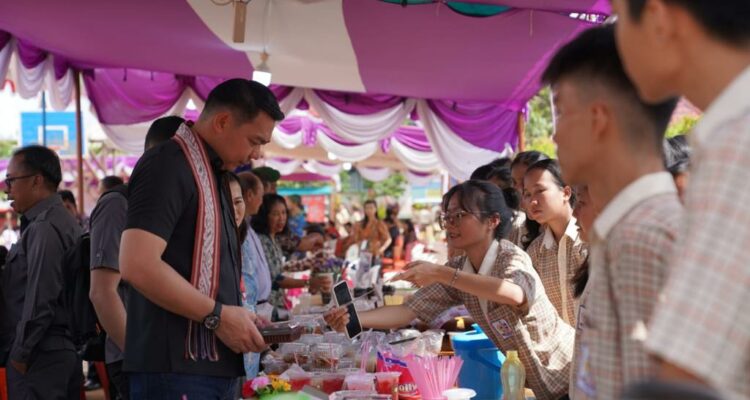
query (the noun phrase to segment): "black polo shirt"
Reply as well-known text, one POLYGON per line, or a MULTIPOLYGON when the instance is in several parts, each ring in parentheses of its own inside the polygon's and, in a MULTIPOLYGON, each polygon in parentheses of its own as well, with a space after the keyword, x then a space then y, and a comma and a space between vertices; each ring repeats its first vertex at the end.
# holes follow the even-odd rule
MULTIPOLYGON (((128 213, 126 229, 142 229, 163 238, 167 243, 162 259, 190 282, 198 205, 198 191, 186 157, 177 143, 171 140, 146 152, 136 165, 129 183, 128 213)), ((186 357, 186 336, 189 321, 158 306, 135 290, 131 290, 127 306, 126 350, 123 370, 131 372, 182 373, 224 377, 236 377, 244 374, 242 355, 233 352, 217 338, 219 360, 215 362, 204 360, 193 361, 186 357)), ((221 199, 221 217, 220 273, 217 300, 226 305, 241 305, 239 243, 230 195, 221 178, 221 161, 214 151, 206 145, 212 164, 221 199)))

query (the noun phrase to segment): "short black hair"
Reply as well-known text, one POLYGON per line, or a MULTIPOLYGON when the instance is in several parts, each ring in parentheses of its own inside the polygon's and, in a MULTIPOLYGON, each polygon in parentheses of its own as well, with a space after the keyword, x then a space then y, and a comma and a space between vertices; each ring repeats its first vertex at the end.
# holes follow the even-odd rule
POLYGON ((684 173, 688 170, 690 165, 691 149, 686 136, 684 135, 679 135, 665 140, 664 147, 666 169, 674 176, 684 173))
POLYGON ((627 105, 633 108, 633 112, 620 119, 631 126, 624 133, 637 136, 632 138, 631 143, 642 143, 645 138, 654 149, 660 151, 665 130, 676 105, 678 98, 672 98, 654 105, 647 104, 640 99, 636 88, 626 73, 616 46, 614 25, 609 24, 588 29, 560 49, 553 57, 542 76, 543 83, 554 85, 567 78, 575 78, 584 87, 588 87, 595 82, 606 86, 611 93, 616 93, 618 99, 624 100, 627 105))
POLYGON ((521 201, 520 194, 514 189, 511 170, 509 166, 495 166, 487 173, 485 180, 498 184, 498 188, 503 191, 504 198, 507 206, 513 210, 520 210, 521 201))
POLYGON ((123 185, 124 183, 123 179, 117 176, 105 176, 101 181, 102 188, 106 191, 112 190, 118 186, 123 185))
POLYGON ((60 196, 63 202, 67 202, 72 204, 76 207, 76 200, 74 194, 69 190, 59 190, 58 193, 60 196))
POLYGON ((181 124, 185 122, 184 118, 177 116, 166 116, 168 117, 163 117, 156 120, 150 126, 145 139, 144 150, 147 150, 171 139, 175 134, 181 124))
POLYGON ((523 165, 527 167, 539 161, 544 160, 550 158, 546 155, 538 151, 530 150, 532 151, 524 151, 516 154, 511 163, 511 169, 519 165, 523 165))
POLYGON ((272 91, 264 85, 255 81, 239 78, 228 80, 216 86, 208 95, 203 112, 208 114, 223 109, 229 109, 240 124, 252 120, 258 116, 261 111, 266 113, 275 121, 280 121, 285 118, 284 114, 281 110, 277 100, 272 91))
MULTIPOLYGON (((750 0, 722 0, 718 2, 714 0, 663 0, 666 2, 683 8, 711 35, 724 42, 741 47, 747 46, 750 42, 750 0)), ((632 19, 637 22, 641 19, 647 0, 626 0, 628 4, 628 12, 632 19)))
POLYGON ((468 212, 478 213, 477 217, 482 221, 493 215, 498 215, 500 219, 500 223, 496 228, 494 232, 494 239, 500 239, 507 238, 512 226, 512 222, 513 216, 512 212, 505 202, 505 198, 501 190, 495 185, 485 181, 475 180, 468 180, 451 188, 442 198, 442 212, 447 211, 450 200, 456 195, 461 209, 468 212))
MULTIPOLYGON (((270 233, 269 217, 272 209, 276 204, 283 204, 288 214, 288 208, 286 202, 282 196, 271 193, 263 195, 263 201, 260 207, 257 215, 252 218, 251 225, 255 232, 259 234, 269 235, 270 233)), ((283 230, 280 234, 285 234, 289 233, 288 220, 283 230)))
POLYGON ((510 166, 511 159, 507 157, 503 157, 495 159, 489 163, 481 166, 474 170, 474 171, 471 175, 470 179, 488 180, 488 175, 493 169, 497 167, 510 166))
POLYGON ((62 181, 62 174, 60 160, 57 154, 52 150, 46 147, 38 145, 31 145, 18 149, 13 153, 13 157, 17 157, 26 174, 40 174, 47 184, 48 188, 52 191, 56 191, 62 181))

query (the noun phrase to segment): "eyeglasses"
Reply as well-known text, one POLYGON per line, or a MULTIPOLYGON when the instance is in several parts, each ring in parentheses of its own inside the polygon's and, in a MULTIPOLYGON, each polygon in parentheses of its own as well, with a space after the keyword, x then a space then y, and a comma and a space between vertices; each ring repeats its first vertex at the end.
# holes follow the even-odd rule
POLYGON ((447 225, 455 226, 460 225, 461 221, 464 216, 469 215, 479 218, 479 216, 488 214, 483 212, 475 213, 462 210, 454 212, 446 213, 448 212, 441 213, 438 217, 438 221, 441 229, 446 229, 447 225))
POLYGON ((31 175, 27 175, 15 177, 9 177, 4 180, 4 182, 7 188, 10 189, 13 183, 18 180, 23 179, 29 178, 37 175, 39 174, 29 174, 31 175))

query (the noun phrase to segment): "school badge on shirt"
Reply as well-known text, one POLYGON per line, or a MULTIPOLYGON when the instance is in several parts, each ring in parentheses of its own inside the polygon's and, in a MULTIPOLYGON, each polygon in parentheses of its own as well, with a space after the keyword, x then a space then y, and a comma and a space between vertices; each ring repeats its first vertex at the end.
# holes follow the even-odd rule
POLYGON ((510 325, 505 319, 501 319, 492 323, 493 328, 504 340, 509 338, 513 336, 514 332, 513 328, 510 325))
POLYGON ((590 351, 588 345, 583 344, 581 347, 581 353, 578 364, 578 371, 576 371, 576 387, 588 396, 591 397, 596 397, 596 387, 590 365, 590 351))

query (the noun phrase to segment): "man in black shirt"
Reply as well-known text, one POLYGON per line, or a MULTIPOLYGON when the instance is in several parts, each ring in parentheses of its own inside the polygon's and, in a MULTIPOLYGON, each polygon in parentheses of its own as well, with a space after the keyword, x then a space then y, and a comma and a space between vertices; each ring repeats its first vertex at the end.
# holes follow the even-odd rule
POLYGON ((64 288, 64 255, 82 233, 77 221, 66 209, 57 189, 62 177, 59 158, 53 150, 40 146, 28 146, 15 152, 9 164, 5 181, 6 189, 15 211, 21 214, 21 238, 11 249, 2 270, 0 282, 1 304, 0 359, 7 357, 7 378, 9 399, 78 399, 82 381, 81 366, 68 327, 68 316, 61 301, 64 288))
MULTIPOLYGON (((128 204, 125 188, 121 179, 117 177, 106 177, 102 181, 103 192, 91 214, 90 223, 90 263, 91 270, 90 297, 100 322, 107 334, 105 353, 106 368, 110 381, 110 398, 114 400, 129 400, 129 381, 122 369, 124 355, 123 352, 125 340, 127 286, 121 280, 119 265, 120 240, 126 225, 128 204)), ((170 139, 185 120, 175 115, 156 119, 147 132, 145 151, 170 139)))
POLYGON ((121 242, 120 265, 122 277, 134 287, 128 299, 124 370, 130 373, 131 399, 156 398, 234 399, 238 377, 243 375, 242 353, 262 351, 265 346, 256 326, 256 316, 241 306, 240 278, 241 274, 240 246, 230 196, 221 178, 222 173, 259 157, 261 147, 269 142, 275 123, 284 117, 272 92, 260 83, 235 78, 218 85, 208 96, 204 110, 193 126, 182 125, 175 138, 145 153, 138 163, 130 180, 127 223, 121 242), (212 236, 217 252, 213 252, 206 235, 212 236), (195 259, 203 261, 194 267, 195 259))

